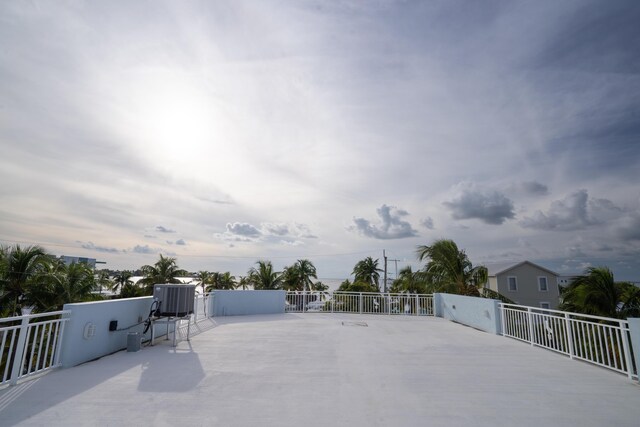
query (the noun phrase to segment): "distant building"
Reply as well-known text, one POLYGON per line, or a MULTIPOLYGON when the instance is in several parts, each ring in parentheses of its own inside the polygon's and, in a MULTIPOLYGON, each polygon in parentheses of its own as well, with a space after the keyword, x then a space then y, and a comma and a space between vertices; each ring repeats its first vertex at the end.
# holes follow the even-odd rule
POLYGON ((543 308, 557 309, 559 304, 558 274, 554 272, 529 261, 486 265, 489 275, 489 279, 486 286, 490 289, 499 293, 521 305, 543 308))
POLYGON ((84 263, 90 266, 91 268, 95 268, 96 264, 103 264, 107 263, 103 261, 98 261, 94 258, 80 257, 62 255, 59 259, 67 265, 75 263, 84 263))

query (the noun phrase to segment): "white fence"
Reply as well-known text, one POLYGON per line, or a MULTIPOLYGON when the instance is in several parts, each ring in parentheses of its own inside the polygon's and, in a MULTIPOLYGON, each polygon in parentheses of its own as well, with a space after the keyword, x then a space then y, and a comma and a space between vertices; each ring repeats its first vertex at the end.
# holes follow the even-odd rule
POLYGON ((286 312, 320 312, 343 313, 401 315, 433 316, 433 296, 429 294, 407 294, 340 292, 287 292, 285 308, 286 312))
POLYGON ((530 343, 533 346, 538 346, 567 355, 571 358, 581 360, 625 374, 630 378, 637 377, 636 372, 631 355, 628 322, 624 320, 600 317, 574 313, 501 303, 502 323, 503 335, 530 343))
POLYGON ((64 325, 68 318, 62 317, 70 312, 64 311, 53 312, 31 315, 27 315, 0 319, 0 385, 11 384, 16 384, 20 379, 47 371, 60 366, 60 346, 64 330, 64 325))

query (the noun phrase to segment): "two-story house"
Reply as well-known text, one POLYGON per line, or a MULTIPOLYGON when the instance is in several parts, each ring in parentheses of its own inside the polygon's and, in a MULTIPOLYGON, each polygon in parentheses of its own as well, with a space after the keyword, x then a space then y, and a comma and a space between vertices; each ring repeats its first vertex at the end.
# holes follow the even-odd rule
POLYGON ((507 263, 486 265, 489 275, 489 279, 486 287, 499 293, 521 305, 544 308, 557 309, 559 304, 558 274, 554 272, 529 261, 507 263))

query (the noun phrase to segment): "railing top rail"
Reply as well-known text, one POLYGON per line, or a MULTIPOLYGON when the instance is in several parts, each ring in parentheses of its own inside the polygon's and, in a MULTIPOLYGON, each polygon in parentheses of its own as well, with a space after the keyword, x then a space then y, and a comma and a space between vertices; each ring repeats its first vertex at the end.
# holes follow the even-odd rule
POLYGON ((431 297, 434 295, 432 294, 427 294, 405 293, 376 292, 363 292, 341 291, 287 291, 287 294, 303 295, 304 294, 341 294, 362 295, 389 296, 410 296, 415 297, 416 295, 420 296, 431 297))
POLYGON ((571 316, 580 317, 590 319, 604 320, 607 321, 628 324, 628 322, 624 319, 612 318, 586 314, 556 310, 537 307, 519 305, 513 304, 503 303, 499 303, 500 306, 506 308, 514 308, 525 309, 534 311, 538 312, 551 313, 555 313, 564 315, 567 314, 571 316))
MULTIPOLYGON (((31 314, 24 316, 17 316, 4 318, 0 318, 0 322, 7 322, 11 321, 22 320, 25 318, 31 319, 51 316, 60 315, 70 314, 72 312, 63 310, 62 311, 48 312, 43 313, 31 314)), ((60 319, 63 320, 68 320, 66 319, 60 319)))

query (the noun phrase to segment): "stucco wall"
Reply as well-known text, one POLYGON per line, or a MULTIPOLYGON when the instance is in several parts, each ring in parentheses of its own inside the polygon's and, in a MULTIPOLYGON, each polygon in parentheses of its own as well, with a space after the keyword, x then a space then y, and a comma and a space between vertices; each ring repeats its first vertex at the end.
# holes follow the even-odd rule
POLYGON ((494 334, 501 334, 501 322, 499 306, 499 301, 491 299, 439 293, 434 294, 434 304, 435 316, 443 318, 494 334))
POLYGON ((255 314, 276 314, 285 312, 285 306, 286 292, 279 290, 249 291, 217 290, 213 292, 212 310, 211 312, 213 316, 251 315, 255 314))
POLYGON ((557 282, 557 276, 550 273, 531 264, 525 263, 496 276, 498 288, 497 291, 506 297, 516 302, 517 304, 535 307, 540 307, 540 302, 548 302, 551 309, 557 309, 559 304, 559 292, 557 282), (548 291, 539 291, 538 282, 538 277, 547 277, 548 291), (508 279, 511 275, 517 277, 517 291, 509 291, 508 279))
MULTIPOLYGON (((128 330, 109 332, 109 321, 118 320, 118 329, 127 327, 147 319, 152 302, 152 297, 134 298, 71 304, 65 304, 63 309, 71 311, 68 322, 66 323, 62 343, 62 367, 71 367, 126 348, 128 332, 137 332, 142 333, 144 325, 139 325, 128 330), (90 323, 95 325, 95 335, 88 339, 84 338, 85 326, 90 323)), ((146 337, 151 337, 149 332, 146 337)))

